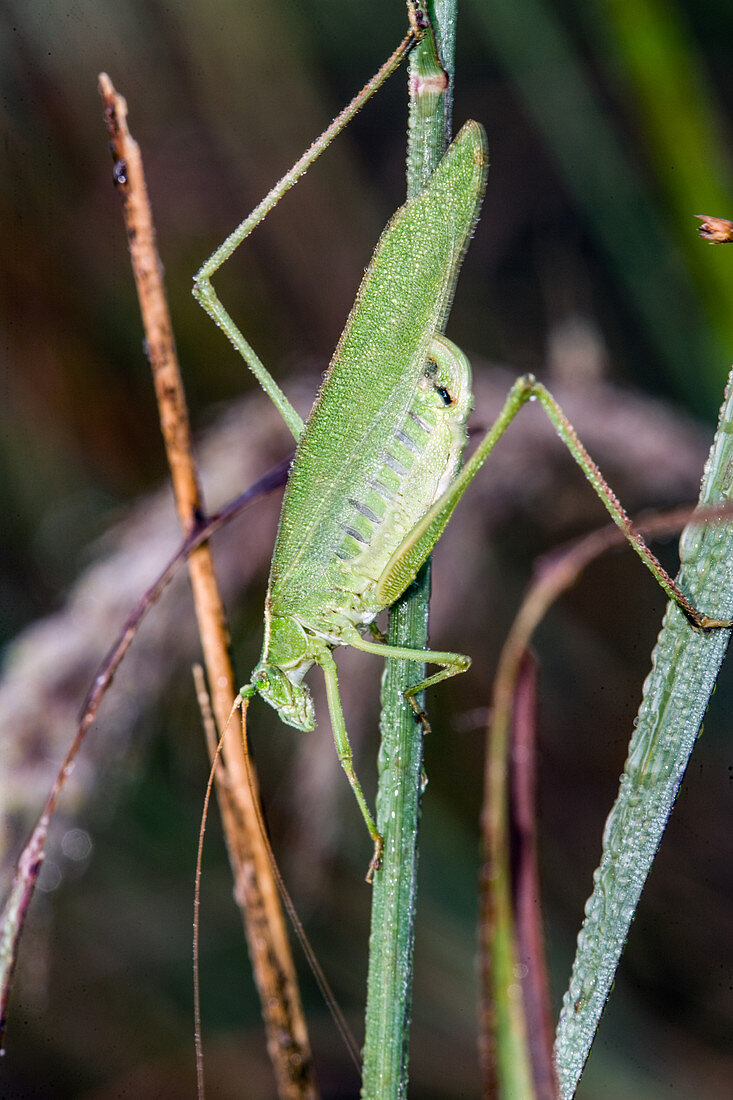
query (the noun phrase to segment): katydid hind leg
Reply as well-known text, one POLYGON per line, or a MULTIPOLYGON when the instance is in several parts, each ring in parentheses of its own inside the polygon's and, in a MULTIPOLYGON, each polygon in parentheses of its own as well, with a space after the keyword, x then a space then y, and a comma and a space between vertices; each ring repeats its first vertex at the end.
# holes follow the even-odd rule
POLYGON ((561 439, 608 511, 612 519, 670 599, 674 601, 693 626, 703 630, 730 628, 733 623, 729 620, 711 618, 696 608, 663 567, 641 536, 634 528, 630 518, 610 486, 578 437, 576 432, 552 394, 541 384, 532 379, 532 396, 537 398, 561 439))
POLYGON ((520 377, 513 385, 500 413, 454 481, 396 549, 377 585, 377 598, 386 605, 394 602, 409 584, 441 535, 460 499, 496 444, 522 407, 533 398, 538 401, 561 439, 616 524, 665 592, 679 607, 693 625, 704 630, 731 627, 731 621, 712 618, 697 610, 664 568, 633 526, 630 518, 588 452, 552 394, 531 375, 520 377))
POLYGON ((202 266, 194 279, 193 294, 215 323, 226 335, 280 412, 296 442, 300 439, 304 426, 303 421, 220 301, 211 281, 216 272, 277 204, 283 196, 300 178, 367 101, 396 69, 422 30, 413 19, 409 32, 388 59, 362 89, 274 186, 248 217, 244 219, 202 266))

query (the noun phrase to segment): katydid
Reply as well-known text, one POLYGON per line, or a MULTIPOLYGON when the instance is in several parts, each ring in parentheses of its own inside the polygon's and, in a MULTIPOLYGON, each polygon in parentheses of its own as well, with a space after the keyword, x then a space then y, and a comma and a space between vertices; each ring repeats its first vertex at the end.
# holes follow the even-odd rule
POLYGON ((379 866, 383 843, 356 776, 340 700, 334 649, 347 644, 370 654, 436 664, 440 670, 408 689, 406 696, 427 728, 417 697, 425 688, 468 669, 471 658, 457 653, 403 649, 364 637, 364 632, 409 586, 445 528, 461 496, 512 419, 527 401, 537 399, 616 523, 668 595, 677 602, 693 624, 704 630, 731 624, 699 614, 648 549, 550 393, 530 374, 516 380, 498 417, 462 469, 467 420, 472 407, 469 360, 443 334, 460 266, 478 217, 485 188, 488 160, 485 134, 478 122, 466 122, 423 190, 394 214, 379 240, 309 418, 305 425, 237 328, 213 291, 211 277, 389 74, 410 45, 415 28, 379 72, 201 269, 195 279, 194 294, 235 346, 281 412, 298 444, 284 497, 265 606, 265 635, 261 659, 240 696, 259 694, 278 711, 283 721, 303 731, 315 728, 313 701, 303 678, 315 663, 324 671, 332 727, 338 753, 375 846, 369 875, 379 866))

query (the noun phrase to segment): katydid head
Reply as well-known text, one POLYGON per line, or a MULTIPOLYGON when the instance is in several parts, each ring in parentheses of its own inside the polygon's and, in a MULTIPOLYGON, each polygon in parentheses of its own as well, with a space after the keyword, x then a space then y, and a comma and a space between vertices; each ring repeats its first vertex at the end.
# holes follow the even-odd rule
POLYGON ((259 663, 252 675, 252 686, 273 708, 277 710, 282 721, 300 730, 309 731, 315 729, 315 715, 313 702, 309 688, 305 685, 293 681, 285 670, 265 660, 259 663))
POLYGON ((313 663, 313 657, 309 655, 308 638, 299 623, 292 618, 270 615, 269 603, 266 609, 266 630, 263 651, 259 662, 252 675, 250 690, 259 694, 278 712, 283 722, 301 730, 310 731, 315 729, 315 717, 313 701, 308 687, 301 682, 313 663))

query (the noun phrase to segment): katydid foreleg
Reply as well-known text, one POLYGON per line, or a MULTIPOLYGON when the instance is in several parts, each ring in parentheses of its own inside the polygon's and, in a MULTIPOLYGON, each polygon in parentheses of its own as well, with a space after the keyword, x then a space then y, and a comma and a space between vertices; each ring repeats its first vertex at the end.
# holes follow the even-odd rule
POLYGON ((325 651, 319 660, 324 673, 330 719, 338 757, 353 791, 374 845, 374 851, 367 876, 370 882, 374 871, 380 866, 383 847, 383 838, 379 832, 353 767, 353 756, 343 714, 338 683, 336 663, 330 651, 325 651))

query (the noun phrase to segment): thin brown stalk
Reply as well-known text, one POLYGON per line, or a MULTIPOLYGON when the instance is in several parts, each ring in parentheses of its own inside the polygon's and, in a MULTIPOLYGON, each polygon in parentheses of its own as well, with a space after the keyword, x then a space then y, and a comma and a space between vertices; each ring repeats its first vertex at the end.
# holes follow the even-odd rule
MULTIPOLYGON (((311 1053, 282 911, 258 824, 254 801, 258 797, 256 785, 249 785, 241 742, 234 727, 225 740, 222 754, 227 777, 216 784, 238 902, 241 906, 255 979, 261 999, 268 1048, 281 1098, 316 1096, 311 1053)), ((108 76, 101 74, 99 81, 115 167, 114 176, 123 198, 125 223, 164 439, 179 517, 185 533, 191 532, 204 509, 193 454, 187 411, 139 148, 127 131, 125 100, 116 93, 108 76)), ((215 718, 220 731, 224 730, 237 693, 228 647, 229 637, 209 547, 205 543, 190 554, 189 567, 195 607, 215 718)))
POLYGON ((194 664, 193 675, 209 757, 212 762, 212 774, 207 785, 197 854, 195 883, 193 938, 194 1039, 196 1058, 197 1086, 199 1098, 204 1096, 204 1060, 203 1055, 199 960, 200 960, 200 897, 202 870, 202 847, 211 787, 217 773, 219 757, 217 731, 204 671, 200 664, 194 664))
POLYGON ((283 462, 267 473, 253 486, 212 516, 200 520, 152 584, 146 590, 124 622, 113 644, 105 655, 97 669, 82 707, 75 734, 57 774, 44 807, 20 855, 0 919, 0 1046, 4 1040, 7 1012, 24 925, 44 860, 49 826, 60 796, 104 697, 111 686, 116 672, 129 649, 146 614, 156 603, 167 585, 187 558, 212 534, 257 498, 284 484, 288 462, 283 462))
MULTIPOLYGON (((505 1089, 508 1076, 522 1058, 532 1067, 529 1004, 532 986, 546 986, 545 974, 530 975, 523 965, 519 924, 523 915, 517 911, 516 851, 511 851, 512 829, 509 801, 509 770, 512 741, 517 729, 517 694, 534 632, 554 601, 577 581, 584 569, 599 555, 624 543, 626 535, 616 527, 606 526, 540 559, 503 647, 494 682, 487 745, 484 796, 482 816, 483 854, 480 888, 479 968, 480 972, 480 1056, 485 1095, 496 1095, 500 1080, 505 1089)), ((709 507, 680 507, 634 522, 633 531, 646 537, 670 536, 692 521, 702 523, 732 516, 731 504, 709 507)), ((546 1076, 535 1095, 554 1095, 554 1082, 546 1076)), ((536 948, 532 952, 532 967, 541 969, 544 965, 536 948)))
POLYGON ((538 831, 536 797, 537 777, 536 719, 537 705, 537 662, 528 651, 521 662, 515 690, 509 784, 513 904, 515 909, 518 974, 521 978, 529 1057, 536 1100, 557 1100, 558 1089, 553 1059, 554 1025, 544 944, 538 859, 538 831))

